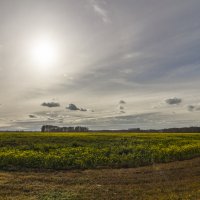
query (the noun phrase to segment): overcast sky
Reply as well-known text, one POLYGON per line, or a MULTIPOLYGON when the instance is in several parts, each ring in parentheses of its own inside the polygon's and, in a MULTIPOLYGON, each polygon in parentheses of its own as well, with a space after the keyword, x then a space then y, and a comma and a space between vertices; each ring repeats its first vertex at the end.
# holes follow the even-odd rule
POLYGON ((200 0, 194 0, 51 0, 0 0, 0 124, 1 130, 10 129, 39 130, 42 124, 49 124, 63 126, 83 125, 88 126, 92 129, 101 129, 108 128, 112 129, 127 128, 154 128, 190 126, 200 126, 200 120, 200 37, 200 0), (48 50, 52 48, 52 52, 40 52, 39 46, 43 41, 48 41, 48 50), (39 61, 30 53, 34 48, 39 51, 39 61))

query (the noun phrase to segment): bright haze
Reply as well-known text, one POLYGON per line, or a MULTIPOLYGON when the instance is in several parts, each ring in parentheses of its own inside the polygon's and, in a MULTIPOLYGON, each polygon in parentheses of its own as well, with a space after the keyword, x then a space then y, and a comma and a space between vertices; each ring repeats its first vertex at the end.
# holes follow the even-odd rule
POLYGON ((123 129, 140 127, 146 129, 153 128, 157 129, 162 128, 190 126, 200 126, 200 55, 200 0, 194 0, 49 0, 0 0, 0 124, 1 130, 39 130, 42 124, 65 126, 83 125, 93 129, 123 129))

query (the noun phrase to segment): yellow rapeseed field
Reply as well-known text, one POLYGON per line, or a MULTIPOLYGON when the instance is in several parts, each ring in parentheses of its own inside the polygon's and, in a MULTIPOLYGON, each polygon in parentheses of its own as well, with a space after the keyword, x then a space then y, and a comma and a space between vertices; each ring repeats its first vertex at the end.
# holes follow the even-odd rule
POLYGON ((135 167, 149 165, 156 163, 164 163, 179 160, 189 159, 200 156, 200 134, 186 133, 188 134, 178 133, 98 133, 43 133, 35 132, 9 133, 0 133, 0 169, 22 169, 26 168, 49 169, 78 169, 101 168, 112 168, 135 167))

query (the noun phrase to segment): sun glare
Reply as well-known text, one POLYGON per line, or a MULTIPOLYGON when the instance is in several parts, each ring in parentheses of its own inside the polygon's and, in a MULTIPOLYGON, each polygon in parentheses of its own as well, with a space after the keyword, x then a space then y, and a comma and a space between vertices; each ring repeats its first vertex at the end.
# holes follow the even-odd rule
POLYGON ((46 39, 41 39, 37 41, 34 41, 31 46, 31 56, 33 64, 34 64, 40 67, 40 69, 46 69, 51 66, 55 64, 57 60, 58 54, 56 46, 53 41, 46 39))

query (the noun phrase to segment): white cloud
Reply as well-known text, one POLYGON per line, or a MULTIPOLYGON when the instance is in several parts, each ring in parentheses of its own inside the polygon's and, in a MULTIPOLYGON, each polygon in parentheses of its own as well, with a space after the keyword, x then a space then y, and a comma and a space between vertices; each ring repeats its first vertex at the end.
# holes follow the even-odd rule
MULTIPOLYGON (((55 39, 61 40, 61 56, 61 63, 52 70, 48 70, 48 73, 42 74, 35 71, 34 67, 27 65, 22 42, 29 38, 30 34, 39 31, 42 26, 44 14, 43 8, 39 12, 24 13, 23 20, 19 14, 27 8, 23 4, 15 2, 11 5, 5 1, 5 9, 0 5, 0 18, 4 20, 7 28, 0 29, 0 34, 5 36, 0 43, 5 46, 0 45, 0 89, 2 93, 1 100, 2 105, 0 117, 7 121, 20 119, 26 116, 31 123, 41 119, 41 125, 47 118, 56 119, 67 124, 73 123, 73 120, 82 119, 86 116, 93 117, 93 121, 97 127, 103 125, 102 120, 98 121, 98 116, 103 117, 115 115, 125 111, 129 115, 147 112, 152 112, 153 108, 163 114, 163 119, 167 127, 179 125, 180 120, 185 114, 184 125, 190 126, 195 122, 199 122, 199 113, 195 110, 196 102, 200 102, 198 91, 200 70, 199 53, 200 42, 199 37, 200 33, 199 22, 200 14, 199 9, 200 1, 177 0, 178 3, 156 0, 154 4, 149 1, 137 1, 126 0, 122 1, 110 0, 79 0, 75 1, 55 1, 51 4, 45 4, 45 14, 48 18, 50 27, 46 26, 48 34, 55 34, 55 39), (36 115, 38 119, 30 119, 29 114, 45 111, 45 107, 39 106, 46 98, 53 102, 52 96, 58 97, 60 105, 66 105, 66 101, 77 103, 79 111, 69 112, 62 106, 56 109, 49 109, 49 114, 36 115), (172 99, 166 103, 165 99, 179 95, 185 102, 179 105, 180 100, 172 99), (81 112, 79 105, 89 105, 88 112, 81 112), (126 100, 128 104, 119 104, 121 98, 126 100), (56 115, 55 110, 61 112, 63 118, 56 115), (176 112, 173 116, 164 114, 174 112, 174 108, 176 112), (22 33, 17 38, 14 32, 22 33), (194 112, 187 112, 187 105, 191 105, 188 109, 194 112), (11 23, 15 17, 16 24, 11 23), (32 26, 33 22, 39 27, 32 26), (173 119, 173 124, 168 122, 173 119), (125 109, 120 109, 121 105, 125 109)), ((145 126, 158 126, 157 122, 160 118, 152 115, 149 123, 144 122, 145 126)), ((26 4, 33 8, 37 2, 30 1, 26 4)), ((112 125, 112 121, 106 120, 107 126, 112 125)), ((126 126, 121 123, 118 118, 120 126, 126 126)), ((141 122, 136 120, 136 126, 141 122)), ((135 122, 131 118, 130 123, 135 122)))
MULTIPOLYGON (((108 13, 106 9, 102 7, 104 6, 100 5, 100 2, 95 0, 90 0, 90 3, 95 13, 100 17, 101 17, 102 21, 105 23, 110 23, 111 21, 109 17, 108 18, 108 13)), ((105 2, 102 3, 106 4, 105 2)))

